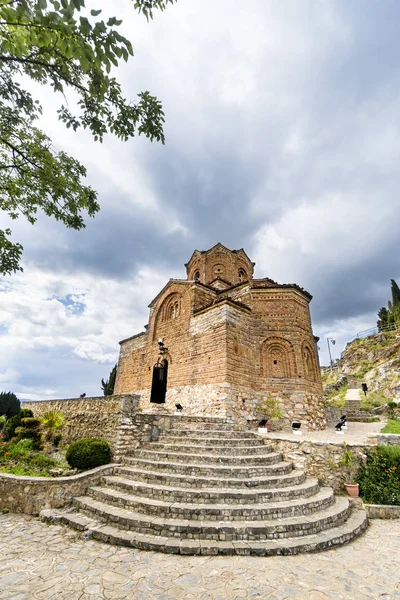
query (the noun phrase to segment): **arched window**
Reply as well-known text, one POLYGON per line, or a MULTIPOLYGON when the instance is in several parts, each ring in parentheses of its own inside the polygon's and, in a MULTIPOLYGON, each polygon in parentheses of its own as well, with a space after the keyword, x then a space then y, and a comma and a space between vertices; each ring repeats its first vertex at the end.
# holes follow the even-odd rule
POLYGON ((196 281, 200 281, 200 272, 201 271, 197 270, 194 272, 193 279, 196 281))
POLYGON ((291 343, 282 338, 274 337, 273 338, 267 339, 262 346, 262 375, 269 378, 294 378, 296 373, 294 352, 291 343))
POLYGON ((246 271, 244 269, 240 268, 238 274, 239 278, 239 282, 241 283, 248 280, 247 276, 246 271))

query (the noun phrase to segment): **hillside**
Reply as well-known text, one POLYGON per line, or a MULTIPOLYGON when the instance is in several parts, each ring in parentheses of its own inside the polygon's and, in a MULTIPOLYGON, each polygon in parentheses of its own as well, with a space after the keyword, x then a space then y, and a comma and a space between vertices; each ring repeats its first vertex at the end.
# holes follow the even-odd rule
POLYGON ((349 387, 360 387, 362 382, 366 383, 369 391, 363 402, 363 409, 372 408, 391 401, 400 402, 400 333, 395 331, 376 334, 362 339, 355 339, 348 344, 343 352, 340 360, 332 373, 326 368, 322 369, 322 378, 325 394, 328 404, 343 406, 345 393, 349 387))

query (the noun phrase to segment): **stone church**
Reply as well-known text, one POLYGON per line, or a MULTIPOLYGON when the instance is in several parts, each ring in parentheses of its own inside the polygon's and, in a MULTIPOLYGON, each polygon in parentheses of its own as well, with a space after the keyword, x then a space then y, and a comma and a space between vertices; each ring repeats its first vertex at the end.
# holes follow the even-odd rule
POLYGON ((254 265, 243 249, 231 250, 219 243, 207 251, 195 250, 186 266, 187 279, 171 279, 149 305, 150 310, 149 321, 144 331, 121 341, 115 394, 133 393, 140 396, 139 409, 145 412, 164 411, 175 412, 177 404, 181 406, 183 414, 228 417, 250 420, 260 416, 260 407, 265 399, 273 397, 278 401, 286 423, 301 421, 303 429, 319 429, 325 426, 324 410, 316 339, 313 334, 309 306, 312 296, 297 284, 279 284, 269 278, 253 279, 254 265))

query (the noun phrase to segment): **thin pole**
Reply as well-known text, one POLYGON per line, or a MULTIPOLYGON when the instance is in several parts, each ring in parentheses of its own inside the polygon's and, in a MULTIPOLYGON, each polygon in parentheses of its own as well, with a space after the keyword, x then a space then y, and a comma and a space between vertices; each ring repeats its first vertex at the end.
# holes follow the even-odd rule
POLYGON ((332 374, 333 369, 332 364, 332 359, 330 347, 329 340, 330 342, 330 338, 327 338, 328 349, 330 358, 330 369, 332 374))

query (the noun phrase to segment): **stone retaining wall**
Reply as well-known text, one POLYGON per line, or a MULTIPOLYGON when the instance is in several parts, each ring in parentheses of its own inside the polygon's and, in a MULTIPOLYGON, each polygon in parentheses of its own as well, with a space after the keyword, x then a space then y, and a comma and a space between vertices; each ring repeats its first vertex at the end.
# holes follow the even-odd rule
POLYGON ((109 464, 80 474, 68 477, 59 477, 55 478, 19 476, 4 473, 0 473, 0 511, 38 515, 41 510, 47 508, 60 508, 71 503, 73 497, 83 495, 90 486, 97 485, 103 475, 112 475, 115 465, 109 464))
POLYGON ((381 505, 363 504, 366 511, 368 518, 373 519, 391 519, 400 518, 400 506, 388 505, 381 505))
POLYGON ((396 446, 400 445, 400 435, 398 434, 381 434, 377 436, 378 444, 378 445, 395 446, 396 446))
POLYGON ((106 440, 110 445, 113 452, 115 453, 118 443, 121 425, 126 424, 134 413, 138 402, 138 397, 133 395, 115 395, 109 396, 44 401, 30 402, 23 402, 22 407, 32 410, 35 417, 39 417, 48 411, 54 409, 62 411, 66 415, 67 425, 62 429, 63 442, 68 444, 76 440, 88 437, 96 437, 106 440))
MULTIPOLYGON (((340 467, 339 463, 345 449, 344 443, 336 443, 314 442, 299 439, 293 440, 264 438, 264 443, 269 446, 275 451, 281 452, 284 456, 285 460, 293 462, 296 468, 300 469, 304 469, 308 476, 317 477, 323 484, 331 487, 337 492, 343 492, 345 479, 342 467, 340 467)), ((371 444, 358 445, 347 442, 346 447, 356 454, 364 453, 366 449, 376 447, 371 444)))

